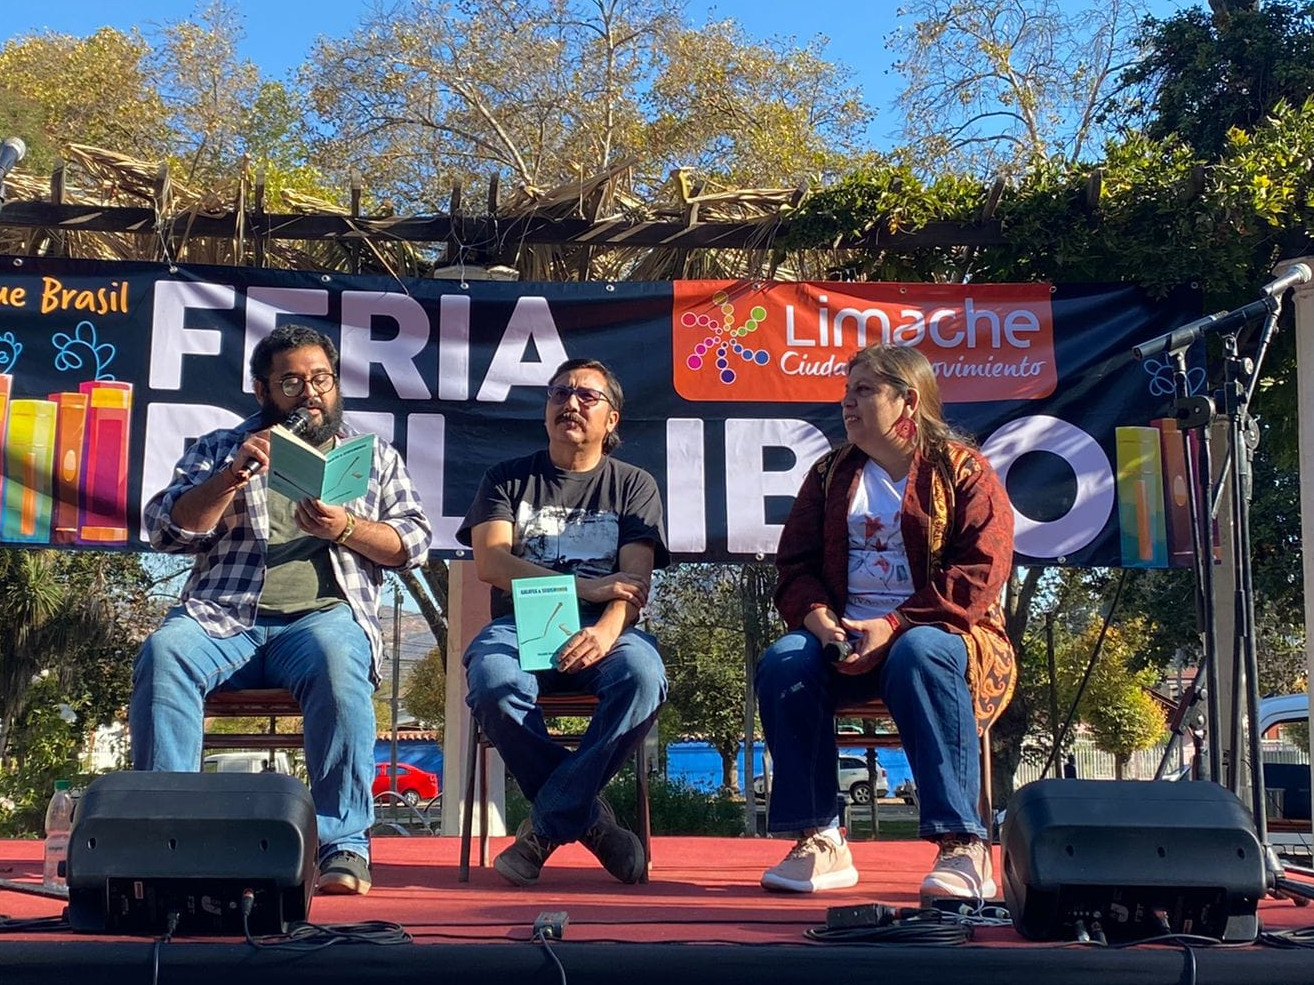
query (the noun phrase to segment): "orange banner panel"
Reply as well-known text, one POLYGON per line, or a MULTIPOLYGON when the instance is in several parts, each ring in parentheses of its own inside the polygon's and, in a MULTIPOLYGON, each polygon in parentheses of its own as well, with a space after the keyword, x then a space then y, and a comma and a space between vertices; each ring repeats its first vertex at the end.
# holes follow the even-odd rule
POLYGON ((1050 289, 1047 284, 963 285, 868 283, 771 283, 740 281, 675 281, 673 316, 674 387, 683 399, 695 401, 836 402, 843 394, 846 361, 855 351, 877 342, 917 347, 932 362, 946 403, 1041 399, 1053 393, 1057 385, 1050 289))

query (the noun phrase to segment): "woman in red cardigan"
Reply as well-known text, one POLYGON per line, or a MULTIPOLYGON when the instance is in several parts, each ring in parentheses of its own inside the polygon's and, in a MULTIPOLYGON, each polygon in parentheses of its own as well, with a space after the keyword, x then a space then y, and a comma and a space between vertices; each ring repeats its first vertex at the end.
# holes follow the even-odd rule
POLYGON ((806 892, 853 886, 859 878, 839 825, 834 709, 840 703, 883 698, 898 728, 919 794, 920 836, 939 844, 935 864, 920 887, 923 898, 996 896, 987 835, 977 814, 980 786, 978 729, 995 720, 1012 695, 1015 667, 998 600, 1013 565, 1013 514, 1004 488, 988 462, 944 421, 935 373, 926 358, 913 348, 875 344, 852 356, 841 406, 848 442, 823 457, 808 473, 785 526, 778 546, 776 604, 790 631, 764 652, 755 674, 761 717, 774 768, 769 830, 798 838, 785 859, 762 876, 767 889, 806 892))

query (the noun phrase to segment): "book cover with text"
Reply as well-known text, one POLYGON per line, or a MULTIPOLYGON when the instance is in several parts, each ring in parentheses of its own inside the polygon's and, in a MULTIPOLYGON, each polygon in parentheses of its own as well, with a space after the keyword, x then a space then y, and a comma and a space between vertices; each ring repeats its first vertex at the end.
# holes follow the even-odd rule
POLYGON ((280 425, 275 425, 270 431, 270 457, 269 488, 293 500, 312 498, 331 505, 339 505, 364 496, 368 489, 373 460, 375 435, 363 434, 341 441, 328 451, 321 451, 280 425))
POLYGON ((579 609, 574 575, 559 575, 513 579, 511 589, 520 665, 523 669, 532 671, 553 669, 555 656, 560 647, 580 629, 579 609))

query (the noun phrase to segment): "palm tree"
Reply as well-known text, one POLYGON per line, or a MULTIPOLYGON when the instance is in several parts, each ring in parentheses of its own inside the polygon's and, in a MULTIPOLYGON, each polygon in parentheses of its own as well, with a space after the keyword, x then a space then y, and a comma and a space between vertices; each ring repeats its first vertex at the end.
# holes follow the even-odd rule
POLYGON ((32 677, 42 669, 64 669, 70 667, 76 654, 105 644, 114 634, 117 624, 114 607, 109 601, 115 590, 107 579, 112 566, 100 564, 100 556, 56 551, 0 549, 0 747, 0 761, 7 756, 14 725, 22 717, 32 677))

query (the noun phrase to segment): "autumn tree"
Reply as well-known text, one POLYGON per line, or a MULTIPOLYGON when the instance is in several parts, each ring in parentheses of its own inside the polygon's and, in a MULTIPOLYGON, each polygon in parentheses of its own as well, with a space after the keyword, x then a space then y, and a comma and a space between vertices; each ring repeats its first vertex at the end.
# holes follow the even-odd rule
POLYGON ((359 167, 371 188, 422 209, 444 207, 453 180, 501 175, 504 187, 552 187, 630 160, 628 187, 648 192, 664 182, 672 168, 690 167, 721 179, 783 182, 834 171, 846 152, 855 152, 869 114, 841 71, 824 59, 820 40, 805 46, 752 40, 731 20, 696 29, 684 25, 680 0, 532 0, 528 2, 407 0, 395 7, 374 12, 347 38, 321 40, 302 76, 325 133, 318 158, 359 167))
POLYGON ((888 42, 907 85, 896 102, 904 116, 901 157, 923 170, 970 170, 978 173, 1016 172, 1033 163, 1053 158, 1075 161, 1088 158, 1100 134, 1100 112, 1135 56, 1134 33, 1145 6, 1140 0, 1105 0, 1074 5, 1053 0, 911 0, 901 6, 901 15, 912 27, 901 27, 888 42))
POLYGON ((125 154, 148 157, 160 157, 170 144, 165 105, 154 89, 148 61, 149 45, 138 31, 127 33, 104 27, 85 39, 47 31, 6 41, 0 52, 0 111, 30 145, 25 167, 50 168, 63 144, 71 142, 94 145, 125 154))
MULTIPOLYGON (((1137 651, 1144 627, 1137 619, 1110 626, 1103 640, 1100 654, 1079 707, 1080 718, 1089 726, 1096 747, 1115 756, 1115 779, 1123 779, 1128 761, 1135 752, 1152 747, 1165 737, 1166 718, 1163 706, 1152 698, 1149 691, 1157 683, 1158 673, 1154 667, 1138 666, 1137 651)), ((1074 640, 1080 652, 1090 652, 1101 630, 1100 622, 1093 620, 1077 631, 1074 640)))

